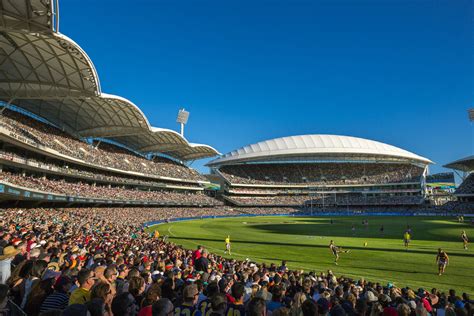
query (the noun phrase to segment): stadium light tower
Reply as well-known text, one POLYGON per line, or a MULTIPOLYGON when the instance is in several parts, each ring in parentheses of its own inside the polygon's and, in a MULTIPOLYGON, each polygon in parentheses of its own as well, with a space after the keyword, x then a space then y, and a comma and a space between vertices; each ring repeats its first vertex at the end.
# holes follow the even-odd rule
POLYGON ((177 123, 180 123, 181 127, 181 136, 185 137, 184 136, 184 125, 187 124, 189 116, 190 113, 183 108, 179 110, 177 118, 177 123))

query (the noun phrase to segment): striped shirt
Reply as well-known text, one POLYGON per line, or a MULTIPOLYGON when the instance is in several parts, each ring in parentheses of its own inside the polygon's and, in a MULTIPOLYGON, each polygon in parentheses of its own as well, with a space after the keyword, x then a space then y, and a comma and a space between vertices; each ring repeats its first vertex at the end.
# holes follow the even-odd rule
POLYGON ((40 311, 41 312, 58 309, 56 310, 64 310, 68 305, 69 300, 69 296, 65 293, 55 291, 55 292, 49 295, 45 300, 41 306, 40 311))

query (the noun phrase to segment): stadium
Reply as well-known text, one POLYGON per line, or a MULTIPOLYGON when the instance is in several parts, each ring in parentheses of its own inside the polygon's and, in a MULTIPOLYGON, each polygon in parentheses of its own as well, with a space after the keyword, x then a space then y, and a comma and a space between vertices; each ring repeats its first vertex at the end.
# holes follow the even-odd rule
POLYGON ((230 203, 237 206, 292 206, 309 208, 368 206, 380 206, 385 205, 410 207, 422 204, 424 195, 424 179, 428 171, 430 160, 396 147, 378 142, 354 137, 331 135, 304 135, 274 139, 257 143, 238 149, 208 163, 214 173, 222 177, 225 189, 225 199, 230 203))
POLYGON ((351 136, 311 134, 265 140, 222 154, 211 145, 191 142, 183 133, 188 114, 184 109, 178 118, 182 132, 152 125, 140 106, 123 97, 102 92, 100 79, 92 60, 74 40, 59 32, 59 1, 26 0, 18 1, 0 0, 0 315, 225 315, 229 316, 426 315, 474 315, 474 303, 468 296, 474 292, 474 259, 468 237, 474 235, 474 156, 444 164, 463 181, 455 190, 454 173, 430 174, 431 160, 405 149, 377 141, 351 136), (192 161, 211 158, 206 164, 211 174, 204 174, 191 167, 192 161))

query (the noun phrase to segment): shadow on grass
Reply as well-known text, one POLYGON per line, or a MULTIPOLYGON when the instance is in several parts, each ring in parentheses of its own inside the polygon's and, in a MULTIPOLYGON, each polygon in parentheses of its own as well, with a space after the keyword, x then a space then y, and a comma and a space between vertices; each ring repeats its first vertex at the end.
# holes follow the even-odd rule
MULTIPOLYGON (((295 243, 267 242, 269 241, 234 241, 235 243, 242 244, 254 244, 274 246, 287 246, 302 247, 312 249, 317 248, 324 249, 328 249, 328 246, 322 245, 311 245, 295 243)), ((380 251, 398 253, 407 253, 407 251, 403 249, 378 248, 372 247, 360 247, 357 246, 353 247, 348 247, 344 249, 354 250, 375 251, 380 251)), ((204 241, 217 242, 222 243, 222 240, 218 239, 206 238, 200 238, 192 237, 194 238, 178 237, 170 237, 171 239, 176 240, 204 241)), ((414 250, 413 249, 408 251, 408 253, 424 254, 435 255, 435 252, 431 251, 414 250)), ((470 257, 474 258, 474 254, 469 254, 453 253, 448 255, 451 257, 470 257)), ((386 271, 392 271, 391 269, 386 271)))
POLYGON ((310 218, 304 220, 304 223, 293 222, 289 223, 256 223, 252 224, 252 228, 263 232, 279 234, 306 235, 330 236, 347 237, 374 238, 386 238, 401 239, 408 224, 413 231, 412 235, 414 239, 431 241, 440 241, 461 242, 460 237, 461 230, 468 230, 473 227, 466 224, 461 224, 454 226, 453 223, 432 223, 428 221, 433 219, 421 219, 414 217, 399 217, 397 218, 370 218, 370 223, 368 229, 361 224, 362 218, 338 219, 334 219, 333 224, 329 224, 330 219, 310 218), (356 233, 354 236, 351 228, 354 224, 356 229, 356 233), (447 235, 442 230, 449 229, 452 233, 447 235), (381 235, 380 230, 382 224, 384 227, 384 235, 381 235), (439 233, 435 230, 441 230, 439 233), (453 234, 454 230, 457 233, 453 234))

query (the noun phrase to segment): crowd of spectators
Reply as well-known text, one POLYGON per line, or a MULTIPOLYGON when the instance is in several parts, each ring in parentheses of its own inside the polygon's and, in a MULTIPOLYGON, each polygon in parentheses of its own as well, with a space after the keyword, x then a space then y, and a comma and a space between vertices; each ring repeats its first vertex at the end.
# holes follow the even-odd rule
MULTIPOLYGON (((163 187, 165 183, 146 179, 150 179, 143 177, 143 178, 128 176, 125 174, 119 174, 85 167, 73 166, 69 164, 62 163, 58 161, 56 163, 43 161, 42 160, 24 156, 9 150, 0 150, 0 159, 11 161, 28 166, 41 169, 42 172, 53 172, 57 174, 61 174, 67 176, 77 177, 89 180, 102 182, 106 183, 125 184, 128 186, 155 187, 163 187)), ((177 183, 173 182, 167 184, 173 186, 200 187, 199 183, 193 182, 177 183)))
POLYGON ((429 290, 412 288, 336 275, 330 270, 318 273, 308 271, 290 270, 285 260, 278 264, 262 264, 248 260, 242 261, 224 258, 201 247, 191 250, 164 240, 158 233, 145 231, 135 212, 124 209, 105 210, 95 209, 9 209, 1 211, 0 232, 0 248, 2 252, 0 259, 0 307, 3 315, 23 315, 22 310, 29 315, 160 315, 176 315, 291 316, 350 316, 354 315, 369 316, 470 316, 473 312, 473 302, 465 292, 461 295, 452 290, 448 292, 434 288, 429 290))
POLYGON ((455 194, 473 194, 474 196, 474 173, 470 173, 472 174, 468 175, 457 189, 455 192, 455 194))
POLYGON ((55 180, 44 177, 36 177, 4 171, 0 172, 0 181, 27 188, 33 191, 38 191, 75 197, 90 198, 131 201, 142 201, 166 203, 174 203, 178 205, 193 205, 197 204, 204 205, 218 205, 222 204, 217 200, 206 195, 202 192, 188 191, 164 190, 144 191, 137 189, 128 189, 120 187, 103 186, 77 182, 68 182, 64 180, 55 180))
POLYGON ((423 198, 418 195, 409 195, 391 196, 385 195, 369 196, 361 194, 325 194, 324 197, 321 193, 314 195, 280 195, 258 196, 254 195, 250 196, 232 195, 225 196, 225 199, 236 205, 245 206, 245 205, 254 206, 303 206, 308 204, 333 206, 347 206, 379 205, 381 206, 388 205, 419 205, 423 203, 423 198))
POLYGON ((450 201, 445 204, 441 206, 437 207, 441 210, 443 210, 447 212, 456 212, 469 213, 473 213, 474 211, 474 201, 450 201))
POLYGON ((408 164, 392 163, 301 163, 294 163, 292 164, 254 164, 227 166, 221 167, 219 171, 230 183, 249 184, 297 184, 320 185, 340 185, 363 184, 407 183, 414 182, 419 182, 423 172, 423 168, 408 164))
POLYGON ((95 165, 123 170, 136 172, 147 175, 161 176, 194 181, 205 181, 205 178, 196 171, 183 165, 163 157, 156 157, 151 160, 127 150, 114 145, 103 142, 90 145, 66 133, 51 125, 39 121, 23 114, 5 109, 0 117, 0 122, 3 127, 35 144, 44 146, 60 153, 86 162, 95 165))

